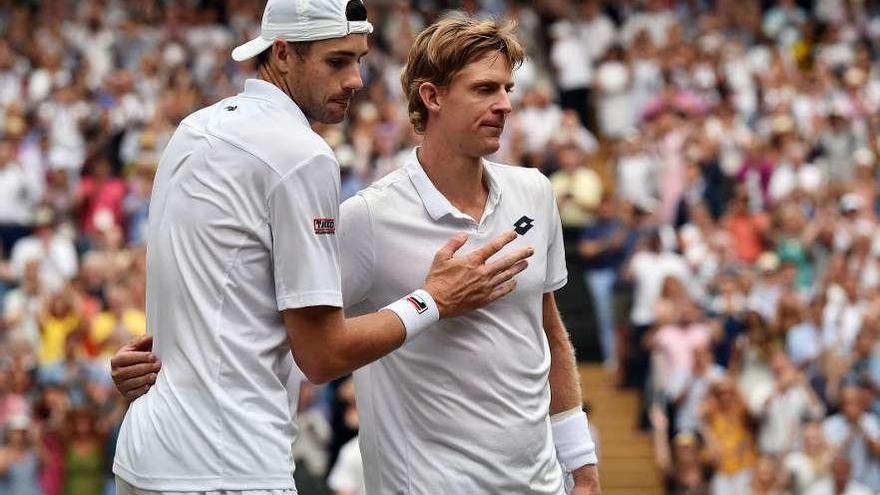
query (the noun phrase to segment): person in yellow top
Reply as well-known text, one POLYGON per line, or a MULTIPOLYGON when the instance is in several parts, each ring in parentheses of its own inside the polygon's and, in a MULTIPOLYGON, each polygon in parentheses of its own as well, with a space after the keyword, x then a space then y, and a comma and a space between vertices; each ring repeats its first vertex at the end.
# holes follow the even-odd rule
POLYGON ((94 317, 89 334, 89 340, 99 356, 109 356, 122 345, 133 338, 142 336, 146 334, 146 313, 132 306, 130 294, 124 286, 118 285, 112 285, 106 291, 107 308, 94 317))
POLYGON ((569 139, 560 139, 555 144, 556 165, 560 168, 550 176, 560 215, 560 219, 564 230, 575 230, 579 233, 591 220, 601 201, 603 187, 599 175, 585 164, 585 153, 575 140, 569 139))
POLYGON ((41 337, 39 355, 39 363, 44 366, 63 358, 65 342, 69 334, 82 329, 84 320, 76 304, 73 293, 68 287, 51 295, 46 306, 46 311, 40 316, 40 323, 41 337))
POLYGON ((713 385, 709 396, 703 406, 703 436, 716 468, 712 481, 712 493, 716 495, 736 495, 748 492, 752 471, 757 461, 757 451, 753 428, 745 402, 737 390, 736 385, 731 377, 725 377, 713 385))

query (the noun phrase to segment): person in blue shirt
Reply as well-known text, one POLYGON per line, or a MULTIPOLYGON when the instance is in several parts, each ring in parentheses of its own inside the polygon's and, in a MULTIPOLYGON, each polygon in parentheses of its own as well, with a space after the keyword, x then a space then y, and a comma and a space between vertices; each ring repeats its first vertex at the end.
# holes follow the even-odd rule
POLYGON ((638 236, 637 231, 629 221, 622 220, 619 213, 620 207, 614 197, 606 196, 601 202, 595 220, 583 229, 578 249, 579 254, 585 259, 585 282, 591 294, 599 332, 599 339, 606 368, 613 369, 617 367, 617 353, 614 310, 614 292, 621 268, 636 246, 638 236))

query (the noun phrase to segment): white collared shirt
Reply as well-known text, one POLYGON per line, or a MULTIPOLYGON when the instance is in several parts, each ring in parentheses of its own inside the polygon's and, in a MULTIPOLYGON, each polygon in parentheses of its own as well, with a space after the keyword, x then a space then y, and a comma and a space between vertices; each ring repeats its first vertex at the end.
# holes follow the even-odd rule
POLYGON ((165 491, 292 489, 291 446, 297 432, 291 411, 295 411, 299 382, 279 310, 321 305, 341 306, 340 272, 335 231, 340 189, 338 165, 328 145, 312 131, 304 114, 284 92, 263 80, 248 80, 242 93, 189 115, 178 127, 160 161, 151 199, 147 240, 147 327, 154 339, 154 351, 163 364, 157 383, 131 406, 121 428, 113 472, 138 488, 165 491))
POLYGON ((548 378, 551 357, 543 325, 542 295, 564 286, 567 276, 559 217, 550 182, 536 170, 483 162, 490 193, 482 218, 477 221, 459 211, 434 187, 413 153, 407 164, 341 205, 340 232, 344 295, 348 316, 373 312, 423 284, 436 251, 454 234, 467 231, 470 239, 458 254, 467 253, 520 224, 523 234, 492 259, 527 245, 535 248, 527 270, 517 276, 518 289, 501 300, 465 316, 441 321, 395 352, 354 372, 367 494, 561 494, 563 481, 552 440, 549 417, 550 392, 548 378))

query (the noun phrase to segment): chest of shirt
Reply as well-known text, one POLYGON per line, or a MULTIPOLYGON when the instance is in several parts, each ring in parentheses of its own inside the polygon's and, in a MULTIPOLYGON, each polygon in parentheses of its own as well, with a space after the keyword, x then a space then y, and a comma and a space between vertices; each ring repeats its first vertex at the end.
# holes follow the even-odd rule
POLYGON ((466 233, 469 240, 456 252, 455 257, 466 256, 509 230, 517 230, 518 237, 489 259, 490 264, 521 248, 532 247, 536 252, 528 261, 529 267, 517 276, 517 289, 505 299, 530 299, 541 296, 547 274, 548 250, 553 219, 527 201, 496 204, 493 211, 487 211, 479 223, 463 216, 447 215, 434 221, 420 204, 399 205, 393 211, 386 209, 378 213, 373 210, 374 267, 372 284, 368 296, 371 306, 381 307, 409 291, 422 286, 431 267, 435 253, 455 234, 466 233))

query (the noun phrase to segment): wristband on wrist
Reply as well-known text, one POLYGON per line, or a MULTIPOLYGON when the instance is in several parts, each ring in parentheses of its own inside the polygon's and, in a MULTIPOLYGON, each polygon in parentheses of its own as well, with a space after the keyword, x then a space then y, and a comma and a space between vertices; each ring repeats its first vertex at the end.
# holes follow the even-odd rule
POLYGON ((594 442, 591 435, 586 414, 581 409, 573 409, 550 417, 553 439, 559 460, 565 470, 571 472, 587 465, 596 465, 598 461, 594 442))
POLYGON ((431 325, 439 321, 439 311, 437 306, 431 295, 423 289, 419 289, 391 303, 383 308, 394 312, 404 324, 406 334, 405 343, 410 341, 431 325))

